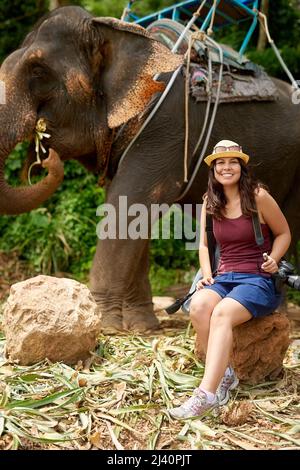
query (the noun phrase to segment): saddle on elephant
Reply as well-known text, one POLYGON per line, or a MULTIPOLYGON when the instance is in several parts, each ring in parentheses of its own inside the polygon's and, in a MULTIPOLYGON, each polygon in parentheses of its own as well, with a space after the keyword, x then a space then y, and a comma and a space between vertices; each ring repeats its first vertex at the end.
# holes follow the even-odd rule
MULTIPOLYGON (((228 45, 223 44, 219 44, 223 51, 223 70, 219 102, 225 102, 264 101, 275 101, 278 97, 278 91, 274 83, 262 67, 254 63, 243 55, 241 55, 228 45)), ((207 46, 203 41, 198 39, 193 42, 191 54, 191 62, 189 67, 190 89, 190 93, 196 101, 207 101, 209 93, 213 103, 216 99, 220 62, 219 54, 217 50, 207 46), (210 79, 209 58, 212 64, 211 77, 210 79)), ((169 19, 159 19, 150 25, 147 29, 155 38, 171 49, 184 31, 185 27, 179 22, 169 19)), ((180 52, 185 53, 191 38, 192 32, 186 31, 184 35, 184 42, 180 52)), ((186 74, 186 67, 184 67, 184 74, 186 74)))

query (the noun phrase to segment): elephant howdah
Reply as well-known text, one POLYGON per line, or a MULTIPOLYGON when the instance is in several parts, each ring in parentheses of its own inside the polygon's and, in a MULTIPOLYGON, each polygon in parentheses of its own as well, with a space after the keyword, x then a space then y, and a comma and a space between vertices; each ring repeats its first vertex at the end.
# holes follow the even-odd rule
MULTIPOLYGON (((30 210, 38 206, 56 190, 63 177, 62 160, 77 159, 90 170, 101 175, 106 167, 108 180, 107 202, 113 205, 118 213, 120 195, 127 198, 128 207, 136 203, 144 204, 150 210, 152 204, 171 204, 179 197, 184 187, 183 163, 185 128, 184 76, 179 73, 171 90, 158 111, 132 146, 118 168, 118 162, 132 133, 138 114, 144 111, 151 99, 156 100, 175 69, 182 63, 182 56, 173 54, 141 27, 110 18, 95 18, 79 7, 63 7, 52 12, 41 20, 19 48, 6 59, 0 68, 0 79, 5 83, 6 103, 0 105, 0 213, 14 214, 30 210), (50 137, 44 145, 54 149, 42 164, 50 170, 45 179, 32 187, 10 188, 3 178, 4 160, 19 141, 33 137, 36 124, 40 118, 44 118, 50 137), (130 122, 118 133, 114 129, 130 122), (158 81, 152 78, 160 73, 158 81)), ((226 138, 240 143, 256 167, 256 174, 264 180, 282 208, 292 229, 295 241, 299 238, 300 220, 298 213, 300 170, 300 135, 299 131, 300 107, 292 103, 292 89, 287 83, 273 79, 280 98, 275 102, 220 103, 208 148, 212 148, 213 143, 226 138)), ((148 277, 149 265, 149 239, 120 239, 99 240, 91 273, 91 290, 101 309, 104 327, 119 330, 125 329, 142 331, 156 326, 158 322, 153 312, 151 289, 148 277)), ((202 128, 206 106, 205 102, 197 103, 190 98, 188 165, 193 167, 192 154, 202 128)), ((201 203, 207 180, 207 170, 203 164, 189 193, 182 202, 201 203)))

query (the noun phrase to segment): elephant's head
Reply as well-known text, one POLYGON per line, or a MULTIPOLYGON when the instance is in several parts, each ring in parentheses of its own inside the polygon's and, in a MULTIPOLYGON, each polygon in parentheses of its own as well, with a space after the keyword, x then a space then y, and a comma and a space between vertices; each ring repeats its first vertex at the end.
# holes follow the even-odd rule
POLYGON ((4 160, 17 143, 27 138, 32 138, 37 120, 42 117, 46 121, 47 131, 51 136, 46 144, 58 152, 62 159, 81 158, 87 155, 93 155, 98 164, 98 170, 101 171, 101 158, 106 152, 112 129, 127 121, 143 110, 154 93, 163 89, 162 83, 153 80, 154 74, 174 70, 182 61, 182 57, 174 55, 165 47, 155 40, 141 27, 111 18, 94 18, 80 7, 63 7, 52 12, 39 22, 34 31, 29 34, 20 48, 5 60, 0 70, 0 79, 4 81, 6 90, 6 104, 0 106, 0 213, 16 213, 32 209, 48 197, 50 192, 54 191, 59 183, 54 164, 50 165, 48 177, 37 185, 19 191, 6 185, 3 176, 4 160))

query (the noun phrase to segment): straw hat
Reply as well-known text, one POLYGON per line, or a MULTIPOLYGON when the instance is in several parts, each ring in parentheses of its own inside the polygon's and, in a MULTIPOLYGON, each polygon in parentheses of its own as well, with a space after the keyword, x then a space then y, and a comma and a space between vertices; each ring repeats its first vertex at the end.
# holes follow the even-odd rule
POLYGON ((247 164, 249 160, 249 156, 246 154, 242 152, 242 148, 236 143, 232 141, 228 140, 222 140, 216 144, 214 148, 213 153, 207 156, 204 160, 207 165, 210 166, 213 161, 219 158, 239 158, 241 159, 247 164), (218 147, 225 147, 227 150, 215 153, 215 149, 218 147), (240 147, 240 150, 229 150, 230 147, 235 147, 233 146, 240 147))

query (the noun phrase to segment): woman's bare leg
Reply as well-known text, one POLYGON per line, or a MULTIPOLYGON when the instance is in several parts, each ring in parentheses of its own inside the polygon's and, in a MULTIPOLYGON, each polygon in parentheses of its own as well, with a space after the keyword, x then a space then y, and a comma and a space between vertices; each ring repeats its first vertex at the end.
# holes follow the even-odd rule
POLYGON ((234 299, 229 298, 225 298, 215 307, 211 316, 209 338, 206 358, 205 371, 200 388, 210 392, 215 393, 229 362, 230 355, 232 348, 233 328, 238 325, 248 321, 253 317, 247 309, 234 299))
POLYGON ((222 300, 221 296, 212 290, 203 288, 195 293, 192 297, 190 308, 190 317, 194 328, 197 335, 197 338, 200 343, 204 353, 206 354, 209 334, 210 325, 210 321, 212 313, 217 304, 222 300))

